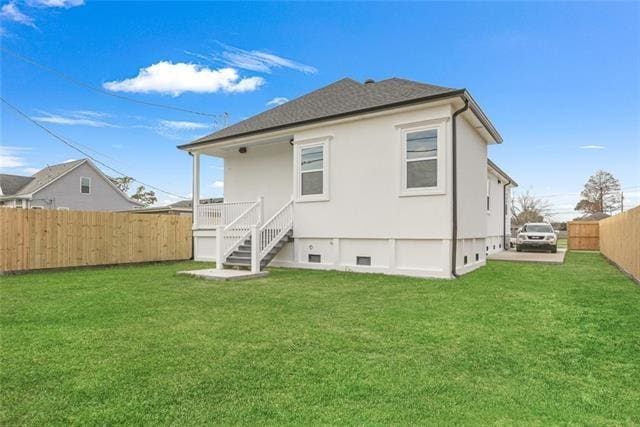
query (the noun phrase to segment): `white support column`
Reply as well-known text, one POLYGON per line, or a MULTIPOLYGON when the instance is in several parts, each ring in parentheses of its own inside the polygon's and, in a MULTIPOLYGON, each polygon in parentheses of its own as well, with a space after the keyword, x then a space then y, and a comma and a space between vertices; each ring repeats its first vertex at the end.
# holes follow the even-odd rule
POLYGON ((199 214, 200 186, 200 154, 196 152, 192 153, 193 161, 193 175, 192 182, 193 186, 192 193, 192 219, 193 229, 197 229, 199 225, 199 214))
POLYGON ((259 196, 257 200, 258 206, 258 219, 257 221, 258 225, 262 225, 262 224, 264 220, 264 198, 263 196, 259 196))
POLYGON ((222 251, 223 253, 223 239, 224 225, 218 225, 216 229, 216 270, 222 270, 224 261, 222 251))
POLYGON ((259 250, 258 233, 258 229, 257 225, 252 225, 251 228, 251 272, 255 274, 260 272, 260 260, 258 259, 259 255, 259 250))

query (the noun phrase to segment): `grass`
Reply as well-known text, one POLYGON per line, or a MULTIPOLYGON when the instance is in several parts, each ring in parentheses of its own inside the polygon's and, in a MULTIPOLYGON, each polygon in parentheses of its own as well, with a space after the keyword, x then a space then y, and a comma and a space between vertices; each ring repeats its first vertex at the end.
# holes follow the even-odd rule
POLYGON ((640 424, 640 288, 595 253, 569 253, 564 266, 534 265, 495 262, 456 281, 432 280, 334 272, 274 269, 268 277, 254 281, 221 283, 176 276, 174 272, 203 264, 181 263, 37 273, 1 278, 0 425, 87 424, 425 424, 640 424))

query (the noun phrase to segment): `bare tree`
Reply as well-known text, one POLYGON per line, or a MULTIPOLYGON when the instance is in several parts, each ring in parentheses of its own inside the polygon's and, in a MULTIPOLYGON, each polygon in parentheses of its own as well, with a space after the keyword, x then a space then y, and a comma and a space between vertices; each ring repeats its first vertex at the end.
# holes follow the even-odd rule
POLYGON ((519 226, 529 222, 542 222, 548 217, 548 213, 550 206, 548 202, 542 199, 536 198, 528 189, 526 192, 518 194, 517 196, 512 199, 512 204, 511 209, 513 216, 512 222, 519 226))
POLYGON ((586 214, 602 213, 611 214, 620 208, 620 191, 621 189, 619 181, 610 173, 602 170, 600 170, 590 177, 581 193, 581 199, 576 206, 575 210, 584 212, 586 214))

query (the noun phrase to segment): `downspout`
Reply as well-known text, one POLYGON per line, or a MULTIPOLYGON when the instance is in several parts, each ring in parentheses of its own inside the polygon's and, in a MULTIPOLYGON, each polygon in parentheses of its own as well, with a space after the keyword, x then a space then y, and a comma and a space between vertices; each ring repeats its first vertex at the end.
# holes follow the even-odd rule
POLYGON ((508 179, 506 184, 504 184, 503 189, 503 249, 507 251, 510 247, 510 232, 507 238, 507 225, 506 214, 507 210, 506 191, 507 187, 511 184, 512 181, 508 179))
POLYGON ((452 116, 452 175, 453 173, 452 182, 452 239, 451 262, 451 273, 456 279, 459 275, 456 272, 457 238, 458 233, 457 230, 457 177, 457 133, 456 120, 457 116, 466 111, 469 106, 469 101, 464 97, 464 106, 460 109, 454 112, 452 116))

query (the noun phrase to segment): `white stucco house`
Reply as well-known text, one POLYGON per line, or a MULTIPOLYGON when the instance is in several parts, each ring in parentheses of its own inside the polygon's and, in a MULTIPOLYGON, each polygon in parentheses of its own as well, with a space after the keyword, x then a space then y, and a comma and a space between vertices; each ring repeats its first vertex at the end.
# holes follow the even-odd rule
POLYGON ((511 188, 517 183, 487 158, 487 146, 502 143, 502 138, 467 90, 448 88, 393 78, 377 82, 343 79, 298 98, 180 147, 193 156, 194 243, 196 260, 217 260, 217 268, 247 267, 256 272, 268 265, 304 268, 375 272, 425 277, 451 278, 485 265, 487 253, 505 249, 510 219, 507 204, 511 188), (200 156, 214 156, 224 159, 224 204, 200 206, 200 156))

